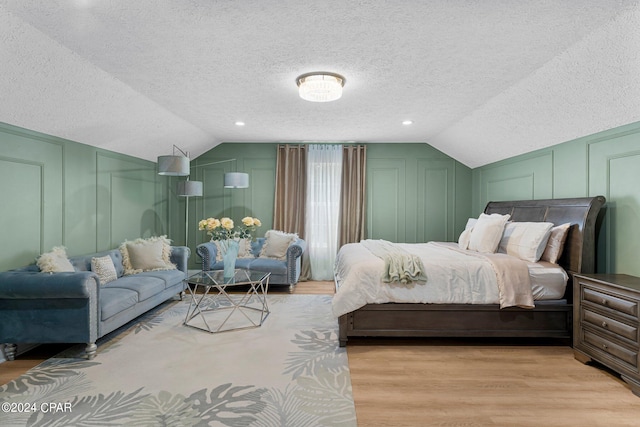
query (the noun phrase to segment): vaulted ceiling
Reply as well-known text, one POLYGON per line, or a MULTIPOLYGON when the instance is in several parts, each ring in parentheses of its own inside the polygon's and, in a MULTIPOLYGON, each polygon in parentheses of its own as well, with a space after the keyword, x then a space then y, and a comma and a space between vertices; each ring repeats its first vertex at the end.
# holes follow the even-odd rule
POLYGON ((195 157, 224 142, 411 142, 428 143, 471 168, 640 120, 640 0, 480 0, 357 0, 171 0, 0 0, 0 121, 148 160, 170 153, 173 143, 195 157), (298 98, 295 77, 308 71, 337 71, 347 78, 342 99, 328 103, 312 103, 298 98), (413 120, 413 125, 401 125, 402 120, 413 120))

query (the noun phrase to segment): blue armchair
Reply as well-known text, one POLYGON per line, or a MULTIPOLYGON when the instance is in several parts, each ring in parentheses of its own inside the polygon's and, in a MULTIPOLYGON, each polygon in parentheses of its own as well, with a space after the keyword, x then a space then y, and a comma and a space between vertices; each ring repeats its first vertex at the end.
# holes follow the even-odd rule
MULTIPOLYGON (((306 243, 303 239, 297 238, 290 244, 286 252, 285 260, 261 257, 259 256, 266 239, 264 238, 258 238, 251 243, 251 252, 254 257, 246 258, 238 258, 236 261, 236 268, 241 268, 264 272, 270 272, 269 285, 288 285, 290 293, 299 280, 301 269, 301 257, 306 249, 306 243)), ((212 242, 206 242, 197 246, 196 251, 197 255, 202 259, 202 271, 217 270, 222 270, 224 267, 222 261, 216 261, 217 251, 217 246, 212 242)))

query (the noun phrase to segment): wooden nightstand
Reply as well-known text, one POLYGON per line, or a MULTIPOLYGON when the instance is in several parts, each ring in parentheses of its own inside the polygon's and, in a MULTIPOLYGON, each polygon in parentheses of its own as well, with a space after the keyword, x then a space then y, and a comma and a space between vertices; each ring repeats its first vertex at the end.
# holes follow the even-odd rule
POLYGON ((622 379, 629 384, 634 395, 640 396, 640 319, 640 278, 622 274, 585 274, 574 276, 574 312, 573 339, 574 357, 584 363, 594 360, 621 374, 622 379))

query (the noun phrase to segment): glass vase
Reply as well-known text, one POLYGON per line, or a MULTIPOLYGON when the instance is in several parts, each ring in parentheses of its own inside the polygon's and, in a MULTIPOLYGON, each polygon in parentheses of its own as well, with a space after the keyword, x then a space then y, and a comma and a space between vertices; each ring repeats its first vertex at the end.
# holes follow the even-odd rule
POLYGON ((233 278, 235 274, 235 266, 239 248, 239 242, 232 240, 227 240, 223 246, 225 247, 225 251, 223 255, 224 273, 224 278, 229 279, 233 278))

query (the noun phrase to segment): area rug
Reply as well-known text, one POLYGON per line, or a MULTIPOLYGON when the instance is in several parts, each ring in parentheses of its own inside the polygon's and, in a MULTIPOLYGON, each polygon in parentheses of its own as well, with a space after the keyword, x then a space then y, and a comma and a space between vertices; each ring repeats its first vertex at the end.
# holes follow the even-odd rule
POLYGON ((183 325, 190 299, 168 303, 125 326, 99 341, 97 357, 91 361, 78 358, 84 346, 76 346, 44 362, 13 381, 0 388, 0 425, 5 426, 354 426, 356 421, 346 350, 337 346, 337 321, 331 314, 331 295, 268 295, 270 313, 261 327, 212 334, 183 325))

